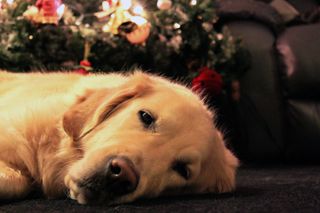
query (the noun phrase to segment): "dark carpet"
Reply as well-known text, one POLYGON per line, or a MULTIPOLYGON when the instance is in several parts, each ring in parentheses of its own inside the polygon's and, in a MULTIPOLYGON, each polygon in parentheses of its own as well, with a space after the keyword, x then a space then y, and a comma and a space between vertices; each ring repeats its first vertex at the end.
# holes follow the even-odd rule
POLYGON ((0 212, 42 212, 46 213, 53 212, 115 212, 187 212, 320 212, 320 166, 299 166, 294 167, 282 166, 283 167, 261 168, 240 168, 238 175, 238 186, 236 192, 219 195, 209 194, 211 195, 205 195, 174 197, 167 197, 149 200, 140 201, 130 204, 115 206, 82 206, 70 200, 46 200, 42 198, 33 198, 28 200, 2 203, 0 207, 0 212))

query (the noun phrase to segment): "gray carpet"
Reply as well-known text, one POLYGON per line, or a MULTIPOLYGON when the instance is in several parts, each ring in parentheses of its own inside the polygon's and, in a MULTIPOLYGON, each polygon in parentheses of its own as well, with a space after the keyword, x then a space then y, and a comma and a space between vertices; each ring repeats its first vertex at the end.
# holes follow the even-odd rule
POLYGON ((214 212, 320 212, 320 166, 289 166, 264 168, 254 167, 241 168, 238 174, 238 186, 236 192, 220 195, 213 195, 215 194, 196 196, 166 197, 149 200, 140 201, 130 204, 115 206, 81 206, 70 200, 46 200, 40 197, 34 197, 28 200, 2 203, 0 207, 0 212, 64 212, 142 212, 214 212))

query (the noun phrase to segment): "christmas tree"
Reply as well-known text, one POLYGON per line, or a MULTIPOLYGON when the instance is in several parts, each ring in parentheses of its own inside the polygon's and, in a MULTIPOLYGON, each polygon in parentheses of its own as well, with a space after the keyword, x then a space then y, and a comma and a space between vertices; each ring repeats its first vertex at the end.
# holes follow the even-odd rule
POLYGON ((204 68, 217 71, 225 82, 238 78, 247 67, 247 54, 241 46, 240 40, 231 36, 228 29, 215 27, 219 18, 215 13, 216 2, 212 0, 158 0, 158 2, 125 0, 64 0, 2 0, 0 7, 0 34, 0 68, 18 72, 27 72, 33 70, 72 70, 80 68, 92 72, 127 70, 137 67, 152 72, 160 73, 175 78, 192 79, 204 68))

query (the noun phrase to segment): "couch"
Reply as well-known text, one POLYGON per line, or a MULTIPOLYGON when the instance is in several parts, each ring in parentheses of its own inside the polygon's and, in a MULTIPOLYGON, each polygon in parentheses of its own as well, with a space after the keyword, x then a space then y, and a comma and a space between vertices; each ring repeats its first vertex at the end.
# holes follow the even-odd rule
POLYGON ((242 39, 244 47, 251 53, 251 68, 239 79, 241 93, 240 100, 228 100, 229 130, 228 137, 236 152, 243 161, 256 162, 320 162, 320 17, 320 3, 312 0, 299 0, 287 1, 289 7, 294 8, 295 13, 287 15, 288 9, 283 10, 273 6, 272 1, 236 0, 222 0, 219 5, 220 25, 228 27, 234 35, 242 39))

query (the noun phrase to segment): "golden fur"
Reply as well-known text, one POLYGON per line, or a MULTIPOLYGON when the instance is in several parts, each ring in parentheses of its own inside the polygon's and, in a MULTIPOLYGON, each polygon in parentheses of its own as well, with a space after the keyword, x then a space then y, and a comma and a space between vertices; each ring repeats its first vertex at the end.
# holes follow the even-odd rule
POLYGON ((102 164, 107 156, 123 155, 131 160, 140 173, 140 180, 136 189, 131 193, 112 199, 113 203, 129 202, 141 197, 152 197, 164 194, 222 192, 231 191, 235 186, 235 174, 238 162, 232 153, 226 148, 221 134, 213 124, 214 114, 208 110, 199 97, 183 86, 168 81, 162 78, 137 72, 131 75, 109 74, 83 76, 70 73, 58 73, 44 74, 40 73, 18 74, 0 71, 0 199, 23 198, 36 186, 40 186, 48 197, 64 196, 67 190, 71 198, 83 204, 88 202, 78 183, 102 164), (154 130, 145 130, 136 115, 139 109, 147 109, 156 115, 157 123, 154 130), (190 179, 186 180, 170 169, 172 162, 178 159, 186 160, 191 173, 190 179))

